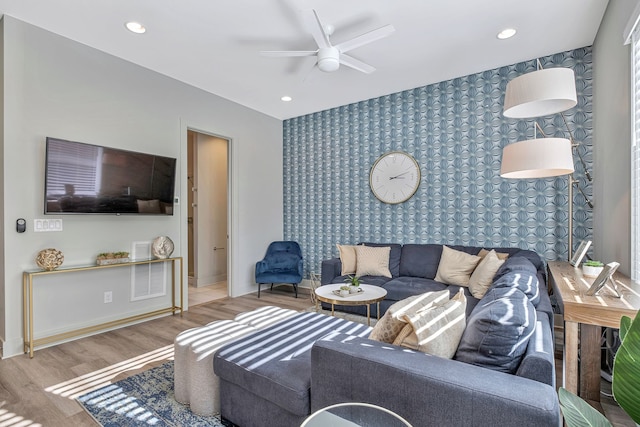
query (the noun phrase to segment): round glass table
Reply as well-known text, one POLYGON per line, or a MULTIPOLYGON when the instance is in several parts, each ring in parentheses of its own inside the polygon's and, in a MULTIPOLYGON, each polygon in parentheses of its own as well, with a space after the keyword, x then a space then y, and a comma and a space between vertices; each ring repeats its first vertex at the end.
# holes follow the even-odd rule
POLYGON ((340 403, 323 408, 310 415, 301 425, 301 427, 376 427, 412 427, 410 423, 397 414, 383 407, 365 403, 340 403))

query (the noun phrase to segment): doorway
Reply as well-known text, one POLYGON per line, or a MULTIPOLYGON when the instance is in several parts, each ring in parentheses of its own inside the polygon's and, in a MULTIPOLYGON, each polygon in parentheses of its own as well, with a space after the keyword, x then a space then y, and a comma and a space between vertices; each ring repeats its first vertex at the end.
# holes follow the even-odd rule
POLYGON ((198 305, 228 296, 228 261, 229 235, 228 230, 229 140, 221 137, 207 134, 188 129, 187 134, 188 229, 188 260, 189 306, 198 305))

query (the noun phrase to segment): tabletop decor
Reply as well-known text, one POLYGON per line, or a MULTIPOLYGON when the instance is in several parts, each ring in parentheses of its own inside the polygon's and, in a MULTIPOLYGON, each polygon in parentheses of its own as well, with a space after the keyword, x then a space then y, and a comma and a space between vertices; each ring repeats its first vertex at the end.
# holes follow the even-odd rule
POLYGON ((602 262, 595 260, 589 260, 584 263, 582 268, 584 277, 595 278, 603 271, 604 265, 602 262))
POLYGON ((35 259, 36 264, 41 268, 47 271, 51 271, 55 269, 61 265, 64 260, 64 256, 62 252, 54 248, 49 248, 39 251, 35 259))
POLYGON ((174 244, 172 240, 167 236, 158 236, 152 243, 152 252, 153 256, 159 259, 165 259, 170 257, 174 250, 174 244))
POLYGON ((96 265, 109 265, 114 264, 125 263, 130 261, 129 256, 129 252, 120 251, 118 252, 104 252, 99 254, 96 258, 96 265))
POLYGON ((361 291, 359 287, 360 283, 361 283, 359 278, 355 275, 349 275, 345 280, 345 281, 348 285, 348 289, 350 293, 357 293, 361 291))

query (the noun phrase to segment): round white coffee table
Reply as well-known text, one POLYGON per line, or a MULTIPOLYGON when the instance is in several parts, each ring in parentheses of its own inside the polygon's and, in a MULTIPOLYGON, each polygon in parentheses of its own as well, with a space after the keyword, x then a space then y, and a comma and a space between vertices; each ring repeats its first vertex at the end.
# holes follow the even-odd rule
POLYGON ((331 304, 331 314, 334 315, 334 305, 341 305, 358 306, 365 305, 367 308, 367 321, 370 326, 370 305, 376 303, 377 305, 377 318, 380 319, 380 303, 385 297, 387 293, 385 289, 378 286, 363 284, 359 285, 363 292, 356 293, 343 297, 334 293, 334 291, 338 291, 343 284, 330 284, 317 287, 314 291, 316 296, 316 312, 319 308, 319 301, 331 304))

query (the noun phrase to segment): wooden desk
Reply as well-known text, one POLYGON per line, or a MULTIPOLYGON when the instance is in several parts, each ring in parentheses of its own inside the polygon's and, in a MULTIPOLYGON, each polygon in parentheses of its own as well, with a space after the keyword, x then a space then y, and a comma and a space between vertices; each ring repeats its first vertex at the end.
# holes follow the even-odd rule
POLYGON ((568 390, 577 394, 586 400, 600 401, 600 388, 601 352, 600 347, 601 327, 619 328, 620 320, 623 315, 633 318, 640 308, 640 284, 633 282, 621 273, 615 273, 614 278, 622 297, 618 298, 608 284, 596 296, 587 296, 586 292, 594 279, 583 277, 581 269, 572 267, 568 262, 548 261, 549 280, 564 318, 563 386, 568 390), (579 353, 580 362, 578 367, 579 353))

